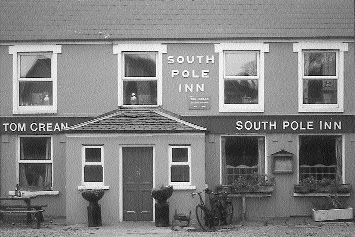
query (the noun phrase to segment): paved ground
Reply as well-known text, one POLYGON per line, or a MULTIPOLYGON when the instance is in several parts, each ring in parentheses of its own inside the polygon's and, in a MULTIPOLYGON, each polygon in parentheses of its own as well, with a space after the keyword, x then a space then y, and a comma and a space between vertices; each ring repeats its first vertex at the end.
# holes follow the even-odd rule
POLYGON ((173 236, 171 237, 184 236, 194 237, 197 236, 223 236, 246 237, 289 237, 293 236, 308 237, 324 237, 328 236, 337 237, 335 236, 346 237, 355 236, 355 222, 324 222, 320 223, 312 221, 309 217, 299 217, 297 218, 291 218, 271 219, 263 221, 245 222, 246 223, 226 227, 217 232, 202 232, 190 229, 175 231, 168 227, 155 227, 153 222, 126 222, 111 226, 93 227, 88 227, 85 225, 65 225, 62 219, 53 219, 53 222, 46 221, 40 229, 36 229, 26 226, 22 222, 13 224, 11 223, 0 223, 0 237, 6 237, 19 236, 23 237, 32 236, 30 237, 41 236, 49 237, 68 236, 83 236, 105 237, 109 236, 150 237, 148 236, 164 237, 173 236))

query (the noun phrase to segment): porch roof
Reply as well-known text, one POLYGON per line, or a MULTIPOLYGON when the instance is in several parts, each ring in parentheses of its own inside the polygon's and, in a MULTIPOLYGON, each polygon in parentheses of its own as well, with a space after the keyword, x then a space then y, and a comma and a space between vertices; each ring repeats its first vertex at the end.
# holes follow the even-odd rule
POLYGON ((206 132, 206 128, 201 127, 186 121, 179 119, 177 115, 171 113, 159 107, 153 108, 129 108, 121 107, 116 110, 110 112, 99 116, 90 120, 70 127, 65 130, 66 133, 187 133, 206 132))

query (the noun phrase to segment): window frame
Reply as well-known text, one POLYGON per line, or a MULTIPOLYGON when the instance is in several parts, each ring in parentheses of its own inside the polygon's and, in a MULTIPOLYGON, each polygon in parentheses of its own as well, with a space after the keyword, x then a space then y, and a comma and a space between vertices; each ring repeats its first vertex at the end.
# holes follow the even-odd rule
POLYGON ((298 53, 298 112, 344 112, 344 52, 348 50, 348 44, 340 42, 321 42, 317 43, 311 42, 299 42, 293 44, 293 52, 298 53), (303 101, 303 82, 305 79, 316 80, 324 80, 328 79, 331 80, 337 79, 337 104, 304 104, 303 101), (304 76, 304 52, 313 52, 311 51, 328 52, 336 52, 336 76, 304 76))
POLYGON ((169 185, 178 186, 191 186, 192 182, 191 183, 192 178, 192 175, 191 170, 192 172, 191 165, 191 146, 189 145, 170 145, 169 148, 169 173, 168 171, 169 177, 169 185), (172 182, 172 180, 171 167, 175 165, 188 165, 189 167, 189 182, 172 182), (174 148, 184 148, 188 149, 188 161, 186 162, 173 162, 172 159, 172 152, 174 148))
MULTIPOLYGON (((345 184, 345 165, 346 167, 345 160, 345 145, 346 141, 345 140, 345 136, 342 134, 338 134, 334 133, 336 134, 324 134, 321 136, 336 137, 340 137, 341 139, 341 160, 342 164, 341 171, 341 177, 340 177, 342 184, 345 184)), ((298 134, 297 145, 297 184, 301 183, 300 182, 300 155, 301 141, 301 137, 305 137, 307 136, 309 137, 314 136, 318 136, 321 134, 300 134, 299 136, 298 134)))
POLYGON ((53 191, 54 181, 54 173, 53 154, 53 136, 47 135, 19 135, 18 137, 17 146, 18 144, 17 155, 17 171, 16 175, 17 183, 20 183, 20 164, 51 164, 51 169, 52 169, 51 174, 52 178, 51 176, 52 183, 51 186, 51 190, 38 190, 36 191, 47 192, 51 192, 53 191), (51 152, 50 160, 21 160, 21 138, 25 138, 23 137, 46 137, 50 138, 51 147, 50 154, 51 152))
POLYGON ((162 54, 167 52, 167 46, 160 44, 121 44, 117 45, 113 45, 113 54, 118 54, 117 76, 118 74, 118 106, 131 107, 156 107, 162 105, 162 54), (155 80, 157 81, 157 104, 151 105, 124 105, 124 96, 123 88, 124 90, 123 83, 125 81, 152 81, 152 77, 124 77, 124 57, 125 53, 142 53, 145 52, 156 52, 156 76, 155 80))
POLYGON ((104 187, 105 179, 105 175, 104 156, 104 146, 102 145, 83 145, 82 148, 82 186, 85 187, 94 187, 92 188, 99 187, 104 187), (101 165, 103 170, 102 171, 102 182, 85 182, 84 178, 85 176, 85 166, 88 165, 101 165), (101 151, 101 161, 99 162, 86 162, 85 157, 87 148, 99 148, 101 151))
POLYGON ((227 173, 228 175, 227 169, 225 153, 225 149, 224 152, 226 140, 229 137, 241 137, 239 138, 248 137, 254 137, 259 140, 258 141, 258 149, 262 149, 263 157, 259 154, 257 167, 258 169, 258 173, 261 174, 268 174, 268 170, 267 147, 266 137, 265 135, 253 134, 233 135, 229 135, 225 134, 220 136, 220 184, 222 185, 227 184, 228 180, 227 179, 227 173), (263 143, 263 147, 259 148, 259 142, 262 141, 263 143))
POLYGON ((265 62, 264 55, 265 53, 269 52, 269 44, 261 43, 222 43, 220 44, 215 44, 215 52, 219 54, 219 112, 264 112, 264 66, 265 62), (224 101, 225 78, 239 79, 250 80, 258 79, 258 104, 225 104, 224 101), (225 77, 225 53, 232 51, 257 51, 257 76, 229 76, 225 77))
POLYGON ((57 54, 61 53, 61 45, 15 45, 13 46, 9 46, 9 54, 13 54, 13 114, 27 114, 50 113, 57 113, 57 54), (44 106, 46 105, 36 106, 20 106, 19 103, 19 85, 21 81, 26 81, 37 82, 48 81, 52 82, 52 105, 44 106), (32 55, 34 54, 51 54, 51 78, 21 78, 20 71, 20 55, 32 55))

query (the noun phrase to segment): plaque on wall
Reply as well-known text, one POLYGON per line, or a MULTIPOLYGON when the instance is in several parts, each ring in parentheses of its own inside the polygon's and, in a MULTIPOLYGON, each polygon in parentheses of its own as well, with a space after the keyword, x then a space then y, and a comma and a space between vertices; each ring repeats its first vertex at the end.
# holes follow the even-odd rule
POLYGON ((211 108, 211 103, 210 99, 211 97, 193 96, 189 96, 188 99, 188 106, 189 110, 210 110, 211 108))

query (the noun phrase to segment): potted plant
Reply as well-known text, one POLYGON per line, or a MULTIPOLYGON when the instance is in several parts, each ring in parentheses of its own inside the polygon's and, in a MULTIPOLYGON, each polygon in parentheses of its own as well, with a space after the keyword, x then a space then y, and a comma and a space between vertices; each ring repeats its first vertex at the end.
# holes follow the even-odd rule
POLYGON ((104 196, 104 190, 100 189, 86 189, 88 190, 84 190, 80 193, 85 200, 89 201, 89 206, 87 206, 88 218, 88 225, 89 227, 93 227, 102 226, 101 211, 101 207, 99 203, 98 205, 98 201, 104 196))
POLYGON ((349 184, 341 184, 338 182, 332 179, 326 178, 324 178, 320 180, 316 180, 313 176, 309 176, 309 177, 302 179, 299 184, 295 185, 294 188, 294 192, 303 194, 310 193, 350 193, 351 189, 351 185, 349 184))
POLYGON ((220 192, 241 193, 266 193, 268 194, 273 192, 275 187, 275 179, 272 177, 265 174, 253 173, 253 174, 249 176, 243 175, 245 176, 239 176, 232 184, 228 185, 222 185, 217 187, 217 191, 220 192))
POLYGON ((314 207, 312 210, 312 214, 314 221, 321 221, 338 220, 342 220, 353 219, 353 208, 349 207, 345 207, 345 206, 341 201, 337 194, 333 194, 323 198, 320 202, 318 199, 316 203, 314 203, 314 207))
POLYGON ((162 185, 158 188, 153 188, 151 192, 151 196, 155 199, 156 203, 155 204, 155 225, 158 227, 164 227, 169 226, 169 205, 167 201, 172 195, 173 193, 173 186, 166 186, 162 185))

